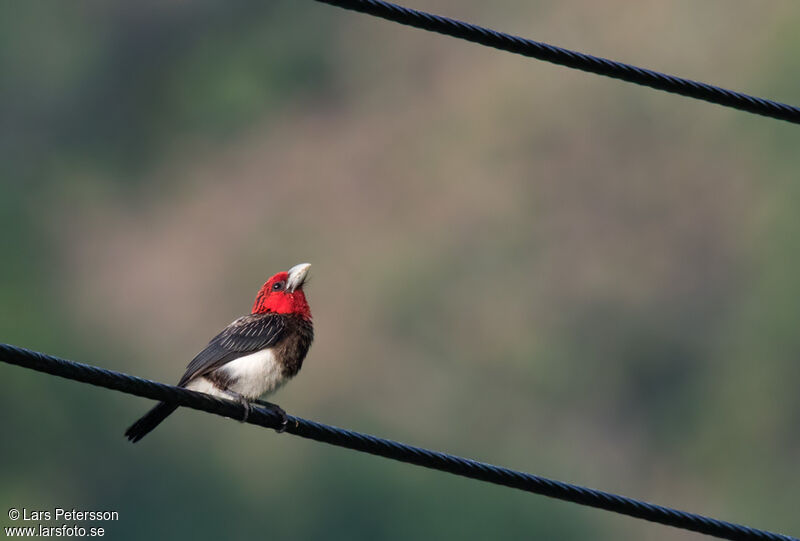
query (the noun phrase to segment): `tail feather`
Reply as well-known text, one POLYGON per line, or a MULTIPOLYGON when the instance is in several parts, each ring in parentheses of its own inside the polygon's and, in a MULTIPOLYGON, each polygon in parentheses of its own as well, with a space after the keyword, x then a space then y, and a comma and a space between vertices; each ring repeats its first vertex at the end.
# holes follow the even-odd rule
POLYGON ((178 405, 164 402, 161 402, 152 409, 133 424, 126 430, 125 435, 133 444, 140 440, 151 431, 155 428, 167 417, 177 409, 178 405))

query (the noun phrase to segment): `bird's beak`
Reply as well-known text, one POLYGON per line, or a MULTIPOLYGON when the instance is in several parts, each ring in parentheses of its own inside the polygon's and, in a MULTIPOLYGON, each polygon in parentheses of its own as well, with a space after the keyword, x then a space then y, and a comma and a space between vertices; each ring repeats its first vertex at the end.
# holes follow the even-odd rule
POLYGON ((286 288, 288 292, 293 292, 304 284, 309 270, 312 265, 308 263, 301 263, 291 268, 288 272, 288 279, 286 288))

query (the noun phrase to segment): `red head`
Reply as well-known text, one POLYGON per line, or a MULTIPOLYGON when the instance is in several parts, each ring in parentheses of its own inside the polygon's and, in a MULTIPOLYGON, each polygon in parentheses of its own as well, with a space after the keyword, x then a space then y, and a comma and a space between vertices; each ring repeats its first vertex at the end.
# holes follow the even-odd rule
POLYGON ((305 263, 294 266, 287 272, 281 272, 273 276, 262 286, 257 295, 251 313, 265 313, 296 314, 307 320, 311 319, 310 309, 302 288, 311 264, 305 263))

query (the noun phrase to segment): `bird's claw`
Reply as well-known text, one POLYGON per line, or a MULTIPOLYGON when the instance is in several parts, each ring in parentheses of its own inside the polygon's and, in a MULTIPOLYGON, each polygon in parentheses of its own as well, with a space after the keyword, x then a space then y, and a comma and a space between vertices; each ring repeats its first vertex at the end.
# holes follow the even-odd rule
POLYGON ((269 410, 279 416, 281 421, 279 427, 275 428, 276 433, 284 433, 288 426, 288 417, 285 411, 279 406, 275 404, 266 401, 256 400, 255 403, 269 410))
POLYGON ((281 416, 281 423, 280 427, 275 429, 277 433, 281 434, 282 433, 286 431, 288 424, 288 419, 285 413, 282 409, 281 411, 282 415, 281 416))

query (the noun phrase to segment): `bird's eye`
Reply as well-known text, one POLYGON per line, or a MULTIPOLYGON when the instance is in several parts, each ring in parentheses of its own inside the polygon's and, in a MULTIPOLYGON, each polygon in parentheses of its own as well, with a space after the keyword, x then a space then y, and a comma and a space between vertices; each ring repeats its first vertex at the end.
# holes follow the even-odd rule
POLYGON ((274 283, 272 287, 273 291, 278 291, 284 288, 284 283, 283 281, 279 281, 279 282, 274 283))

